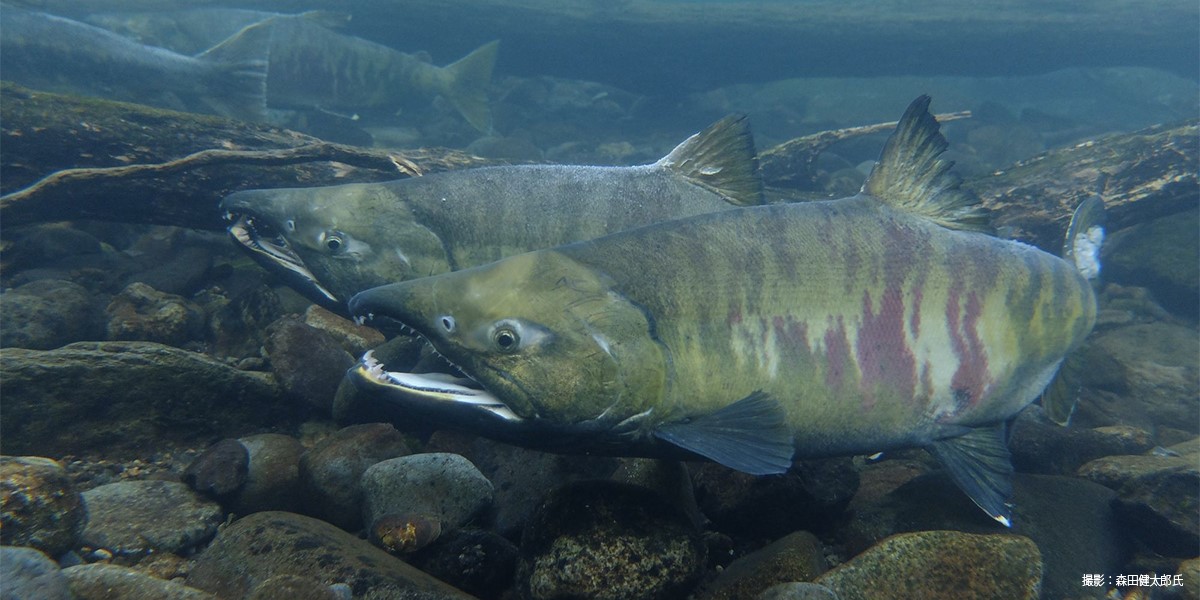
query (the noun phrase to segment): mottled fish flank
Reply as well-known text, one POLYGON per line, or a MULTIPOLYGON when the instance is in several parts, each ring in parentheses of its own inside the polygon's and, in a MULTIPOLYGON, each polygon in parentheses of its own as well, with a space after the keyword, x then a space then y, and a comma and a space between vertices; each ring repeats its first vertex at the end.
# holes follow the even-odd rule
MULTIPOLYGON (((909 107, 859 196, 833 201, 742 208, 660 223, 586 242, 515 256, 486 266, 365 291, 351 300, 352 313, 394 318, 417 331, 483 389, 451 387, 420 375, 390 373, 368 355, 351 376, 361 387, 414 410, 431 412, 480 433, 536 447, 647 456, 697 455, 755 475, 787 471, 794 456, 808 457, 870 453, 897 448, 925 447, 941 461, 958 484, 989 516, 1010 525, 1011 467, 1003 423, 1039 396, 1095 323, 1095 299, 1080 256, 1069 262, 1030 246, 987 235, 986 216, 939 156, 947 146, 923 96, 909 107)), ((1087 201, 1070 230, 1088 233, 1102 209, 1087 201)), ((1067 242, 1094 260, 1098 245, 1067 242)), ((1059 399, 1052 413, 1069 416, 1071 399, 1059 399)))

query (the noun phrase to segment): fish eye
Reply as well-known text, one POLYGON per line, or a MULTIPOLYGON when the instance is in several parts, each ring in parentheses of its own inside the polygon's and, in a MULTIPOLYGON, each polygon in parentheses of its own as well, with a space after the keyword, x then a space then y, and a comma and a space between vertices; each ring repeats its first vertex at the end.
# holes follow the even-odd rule
POLYGON ((441 317, 439 321, 443 329, 448 333, 453 332, 455 327, 455 322, 454 317, 447 315, 441 317))
POLYGON ((296 230, 295 219, 288 219, 285 223, 285 227, 289 232, 293 232, 296 230))
POLYGON ((520 339, 518 334, 515 329, 507 326, 503 326, 498 328, 493 332, 492 337, 493 341, 500 350, 505 351, 511 351, 516 349, 519 344, 520 339))
POLYGON ((341 250, 345 244, 343 240, 338 234, 330 234, 326 235, 323 243, 328 250, 334 252, 341 250))

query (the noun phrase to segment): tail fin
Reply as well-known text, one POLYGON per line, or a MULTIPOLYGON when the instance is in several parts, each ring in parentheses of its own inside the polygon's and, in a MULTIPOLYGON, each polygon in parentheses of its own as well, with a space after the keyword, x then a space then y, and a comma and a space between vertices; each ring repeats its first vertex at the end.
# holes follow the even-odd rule
POLYGON ((490 83, 497 56, 499 41, 495 40, 482 46, 455 62, 442 68, 444 79, 442 94, 474 128, 482 132, 489 132, 492 127, 492 117, 486 95, 487 89, 490 83))
MULTIPOLYGON (((1092 195, 1078 206, 1072 218, 1066 234, 1062 255, 1065 260, 1075 266, 1081 275, 1093 283, 1097 281, 1101 270, 1100 252, 1104 237, 1105 210, 1100 196, 1092 195)), ((1077 349, 1066 356, 1054 377, 1042 394, 1041 403, 1046 417, 1060 425, 1067 425, 1074 410, 1081 387, 1080 383, 1084 366, 1083 356, 1077 349)))
POLYGON ((948 143, 941 133, 939 124, 929 111, 930 97, 923 94, 912 102, 887 141, 880 157, 863 188, 863 192, 899 210, 921 215, 951 229, 990 231, 989 217, 976 196, 960 187, 961 178, 950 170, 954 163, 938 157, 948 148, 948 143))
POLYGON ((246 27, 215 46, 194 57, 213 66, 214 72, 209 88, 211 93, 204 100, 222 115, 254 121, 262 121, 266 118, 267 76, 274 17, 246 27))
POLYGON ((1100 252, 1105 234, 1104 230, 1105 214, 1103 201, 1098 195, 1092 195, 1078 206, 1072 218, 1066 234, 1062 255, 1065 260, 1074 265, 1084 277, 1090 280, 1096 280, 1100 273, 1100 252))
POLYGON ((730 115, 688 138, 655 164, 670 169, 691 182, 722 195, 731 204, 742 206, 758 205, 764 202, 763 184, 758 172, 757 156, 749 126, 744 115, 730 115))

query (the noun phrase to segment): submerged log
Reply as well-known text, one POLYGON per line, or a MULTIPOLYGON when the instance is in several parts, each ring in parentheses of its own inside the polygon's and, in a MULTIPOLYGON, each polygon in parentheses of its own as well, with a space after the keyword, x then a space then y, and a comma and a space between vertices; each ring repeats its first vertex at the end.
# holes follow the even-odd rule
POLYGON ((0 221, 6 228, 30 223, 84 219, 180 226, 201 229, 224 229, 217 207, 221 198, 234 191, 247 188, 310 186, 382 181, 495 162, 447 149, 379 150, 330 143, 289 130, 209 116, 163 110, 132 104, 38 92, 0 83, 0 138, 3 142, 0 164, 0 221))
POLYGON ((1048 152, 1021 162, 1003 171, 969 181, 967 185, 976 192, 993 214, 993 224, 1003 235, 1028 242, 1052 252, 1060 251, 1063 236, 1075 207, 1091 194, 1097 195, 1105 202, 1109 232, 1200 206, 1200 186, 1196 166, 1200 161, 1200 127, 1195 119, 1184 123, 1156 126, 1132 133, 1113 135, 1048 152))

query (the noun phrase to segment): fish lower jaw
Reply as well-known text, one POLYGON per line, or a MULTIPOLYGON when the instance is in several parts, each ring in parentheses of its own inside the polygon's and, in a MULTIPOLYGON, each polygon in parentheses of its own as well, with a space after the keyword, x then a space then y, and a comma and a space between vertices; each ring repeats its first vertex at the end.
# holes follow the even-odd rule
POLYGON ((460 378, 448 374, 434 373, 423 374, 388 371, 381 362, 373 357, 372 351, 367 351, 360 361, 360 370, 370 379, 376 383, 399 393, 414 398, 429 401, 451 403, 486 411, 506 421, 522 421, 523 419, 517 415, 495 396, 470 377, 460 378))

